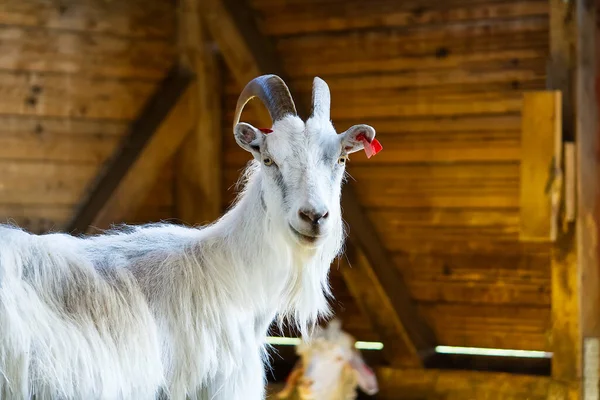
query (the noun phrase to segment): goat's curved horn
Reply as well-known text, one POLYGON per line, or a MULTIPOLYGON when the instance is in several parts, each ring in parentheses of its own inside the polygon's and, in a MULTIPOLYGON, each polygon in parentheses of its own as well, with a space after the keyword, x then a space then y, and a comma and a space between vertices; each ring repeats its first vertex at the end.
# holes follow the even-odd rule
POLYGON ((329 87, 325 81, 319 77, 315 77, 313 81, 312 100, 312 107, 311 116, 321 119, 330 120, 330 108, 331 100, 329 87))
POLYGON ((235 127, 239 122, 242 111, 247 102, 255 97, 259 98, 266 107, 270 115, 273 122, 280 120, 286 115, 290 114, 296 116, 297 113, 293 99, 287 86, 281 78, 276 75, 262 75, 252 80, 245 86, 238 99, 236 107, 233 126, 235 127))

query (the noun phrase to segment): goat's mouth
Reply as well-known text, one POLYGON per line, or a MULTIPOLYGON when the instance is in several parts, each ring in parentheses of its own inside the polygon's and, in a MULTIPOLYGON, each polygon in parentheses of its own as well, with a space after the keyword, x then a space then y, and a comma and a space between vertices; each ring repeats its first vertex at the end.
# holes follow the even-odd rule
POLYGON ((316 235, 307 235, 300 232, 290 224, 288 225, 296 237, 302 244, 311 245, 315 245, 318 241, 322 239, 322 236, 316 235))

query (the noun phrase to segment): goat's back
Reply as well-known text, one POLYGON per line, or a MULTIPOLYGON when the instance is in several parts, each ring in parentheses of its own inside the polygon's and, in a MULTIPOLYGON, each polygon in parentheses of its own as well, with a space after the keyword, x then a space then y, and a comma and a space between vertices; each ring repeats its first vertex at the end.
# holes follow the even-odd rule
POLYGON ((37 398, 152 398, 163 383, 161 356, 156 327, 146 300, 133 275, 125 266, 128 259, 117 252, 102 253, 93 249, 94 241, 62 234, 32 235, 12 227, 0 226, 0 392, 2 398, 27 398, 30 386, 34 386, 37 398))

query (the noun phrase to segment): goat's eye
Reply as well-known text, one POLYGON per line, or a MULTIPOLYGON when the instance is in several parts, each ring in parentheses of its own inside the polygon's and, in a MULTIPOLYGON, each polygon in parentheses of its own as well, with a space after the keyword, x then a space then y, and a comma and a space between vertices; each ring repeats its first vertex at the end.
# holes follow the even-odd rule
POLYGON ((342 165, 346 163, 349 159, 347 155, 346 155, 339 157, 337 161, 338 164, 342 165))
POLYGON ((267 166, 269 166, 273 164, 274 163, 272 159, 267 157, 266 157, 264 158, 263 159, 263 163, 267 166))

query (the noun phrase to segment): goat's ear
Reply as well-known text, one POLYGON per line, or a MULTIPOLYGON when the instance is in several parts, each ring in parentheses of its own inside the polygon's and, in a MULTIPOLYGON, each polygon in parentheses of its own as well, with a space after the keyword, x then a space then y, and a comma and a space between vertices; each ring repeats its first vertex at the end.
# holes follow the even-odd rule
POLYGON ((263 142, 265 134, 260 130, 251 125, 246 123, 240 122, 235 126, 234 131, 234 135, 235 139, 239 146, 245 150, 255 154, 259 153, 263 142))
POLYGON ((361 355, 357 350, 353 350, 352 355, 350 362, 351 366, 355 372, 357 380, 358 385, 365 393, 369 395, 375 395, 378 391, 378 383, 377 378, 372 369, 367 366, 363 359, 361 355))
POLYGON ((353 153, 364 149, 365 142, 371 143, 375 137, 376 133, 374 128, 368 125, 364 124, 356 125, 351 127, 340 135, 342 147, 347 154, 353 153))

